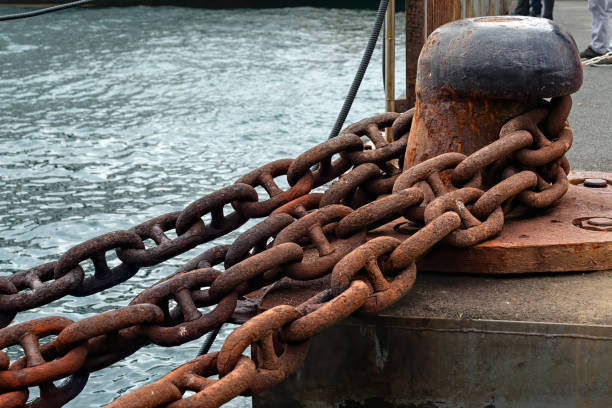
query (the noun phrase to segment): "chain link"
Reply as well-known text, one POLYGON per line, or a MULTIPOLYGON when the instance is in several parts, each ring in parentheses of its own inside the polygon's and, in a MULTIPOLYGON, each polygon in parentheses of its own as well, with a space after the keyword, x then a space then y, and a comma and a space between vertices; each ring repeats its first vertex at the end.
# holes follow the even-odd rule
POLYGON ((211 247, 138 295, 126 306, 74 322, 62 317, 52 316, 0 328, 0 349, 19 344, 26 355, 11 364, 8 355, 0 350, 0 406, 25 407, 30 387, 40 386, 40 396, 33 406, 61 406, 81 392, 91 372, 100 370, 152 343, 167 347, 196 339, 228 322, 243 323, 226 338, 220 352, 203 355, 181 366, 155 382, 136 389, 111 403, 108 407, 217 407, 239 395, 252 395, 270 388, 298 369, 307 354, 309 338, 353 313, 376 313, 390 306, 409 291, 416 278, 416 261, 442 240, 458 247, 471 246, 497 235, 503 227, 504 215, 521 206, 545 209, 566 193, 569 165, 564 155, 571 146, 572 134, 567 122, 572 99, 568 96, 542 102, 538 108, 512 119, 502 127, 499 139, 469 156, 459 153, 445 153, 402 171, 403 159, 414 110, 400 114, 386 113, 352 124, 339 136, 310 149, 294 159, 277 160, 248 173, 233 184, 195 200, 182 211, 165 214, 124 231, 111 232, 76 245, 52 262, 0 279, 0 327, 8 326, 17 313, 44 305, 68 295, 86 296, 126 281, 141 268, 154 266, 236 229, 252 218, 267 217, 238 236, 233 244, 211 247), (276 283, 288 285, 317 278, 324 288, 300 304, 282 304, 258 313, 258 304, 276 283), (416 232, 403 241, 383 235, 366 241, 366 232, 402 216, 419 223, 416 232), (114 249, 122 264, 109 269, 106 255, 114 249), (86 278, 81 263, 90 259, 95 273, 86 278), (283 190, 274 179, 286 175, 289 189, 283 190), (393 142, 387 142, 380 132, 390 126, 393 142), (310 191, 337 178, 322 194, 310 191), (260 202, 255 187, 263 188, 269 197, 260 202), (364 136, 374 144, 373 151, 363 147, 364 136), (165 233, 175 229, 177 237, 170 239, 165 233), (235 211, 224 215, 224 207, 231 205, 235 211), (56 336, 40 346, 39 338, 56 336), (251 345, 251 358, 241 355, 251 345), (68 378, 57 388, 53 380, 68 378), (213 268, 223 263, 225 272, 213 268), (213 306, 204 314, 198 309, 213 306), (147 248, 148 239, 156 245, 147 248))

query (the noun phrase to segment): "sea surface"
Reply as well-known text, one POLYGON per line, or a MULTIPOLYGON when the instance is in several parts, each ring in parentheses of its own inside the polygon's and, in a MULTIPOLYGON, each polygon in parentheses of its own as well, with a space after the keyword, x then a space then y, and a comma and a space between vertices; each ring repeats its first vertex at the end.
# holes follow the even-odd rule
MULTIPOLYGON (((300 8, 288 9, 216 11, 169 7, 131 7, 127 8, 73 9, 28 19, 0 23, 0 277, 53 260, 78 243, 110 231, 127 229, 145 220, 167 212, 180 210, 195 199, 234 182, 239 176, 267 162, 292 157, 327 138, 357 68, 374 21, 374 11, 300 8)), ((171 348, 149 346, 109 368, 93 373, 82 393, 68 407, 99 407, 135 388, 151 382, 196 356, 202 340, 171 348)), ((54 314, 76 320, 127 305, 137 294, 209 247, 232 242, 250 223, 236 231, 158 266, 144 269, 124 284, 86 298, 66 297, 47 306, 18 314, 16 323, 54 314)), ((380 42, 347 123, 384 111, 380 42)), ((240 398, 228 403, 227 407, 250 407, 250 399, 240 398)), ((217 350, 233 327, 226 326, 212 349, 217 350)), ((403 68, 398 67, 396 89, 405 89, 403 68)), ((398 44, 402 42, 403 13, 397 14, 398 44)), ((15 8, 0 8, 0 15, 24 10, 15 8)), ((13 360, 21 354, 19 348, 8 349, 13 360)), ((397 47, 398 61, 403 61, 404 49, 397 47)))

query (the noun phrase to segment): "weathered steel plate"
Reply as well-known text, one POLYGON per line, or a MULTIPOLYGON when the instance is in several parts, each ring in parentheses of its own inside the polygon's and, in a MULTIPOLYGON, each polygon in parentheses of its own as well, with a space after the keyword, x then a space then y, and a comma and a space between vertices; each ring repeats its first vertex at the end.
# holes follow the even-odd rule
MULTIPOLYGON (((608 225, 607 219, 612 221, 612 173, 594 172, 571 172, 569 177, 572 184, 567 193, 556 205, 533 218, 512 220, 507 221, 502 232, 495 238, 471 248, 463 249, 441 244, 437 246, 418 263, 418 271, 454 272, 500 274, 550 272, 589 271, 612 269, 612 226, 608 225), (583 179, 606 179, 606 187, 584 187, 583 179)), ((385 234, 401 239, 408 236, 393 230, 402 221, 398 221, 386 225, 372 232, 369 238, 385 234)))

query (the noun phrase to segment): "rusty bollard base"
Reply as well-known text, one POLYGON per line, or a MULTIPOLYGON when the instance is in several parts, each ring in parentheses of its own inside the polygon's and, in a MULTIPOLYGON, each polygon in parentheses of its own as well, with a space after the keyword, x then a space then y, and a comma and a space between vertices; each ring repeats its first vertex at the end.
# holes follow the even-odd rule
MULTIPOLYGON (((598 172, 572 171, 569 175, 570 185, 567 193, 557 204, 533 217, 513 219, 505 222, 503 231, 495 238, 470 248, 459 248, 442 244, 436 247, 418 262, 419 271, 500 274, 564 272, 612 270, 612 173, 598 172)), ((404 219, 395 221, 371 232, 368 239, 383 235, 396 237, 401 240, 406 239, 412 233, 411 222, 404 219)))
POLYGON ((454 21, 438 28, 428 38, 419 57, 416 84, 416 111, 405 155, 406 168, 446 152, 459 152, 468 155, 497 139, 501 127, 507 120, 535 107, 540 99, 572 94, 580 88, 583 78, 579 55, 572 37, 563 27, 552 21, 546 19, 517 16, 483 17, 454 21))

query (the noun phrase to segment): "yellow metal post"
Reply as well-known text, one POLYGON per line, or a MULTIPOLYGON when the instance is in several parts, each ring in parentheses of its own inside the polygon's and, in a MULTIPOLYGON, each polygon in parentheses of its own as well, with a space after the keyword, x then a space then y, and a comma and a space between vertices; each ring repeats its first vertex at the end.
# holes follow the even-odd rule
MULTIPOLYGON (((390 0, 388 6, 386 13, 385 24, 385 87, 386 109, 387 112, 395 112, 395 0, 390 0)), ((387 140, 391 141, 390 129, 386 129, 386 134, 387 140)))

